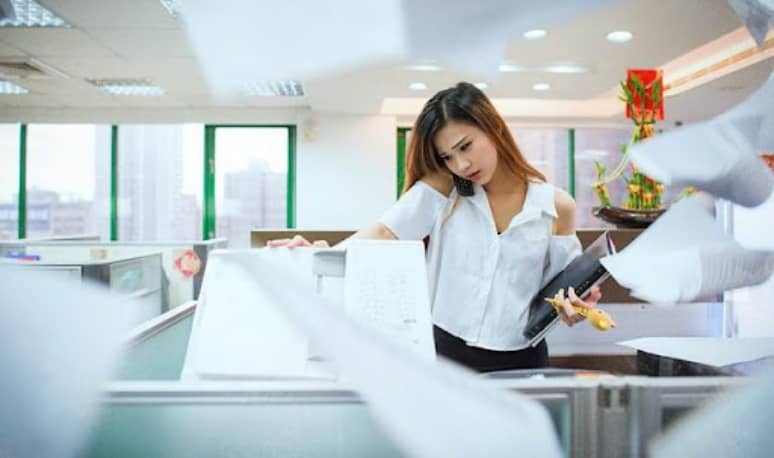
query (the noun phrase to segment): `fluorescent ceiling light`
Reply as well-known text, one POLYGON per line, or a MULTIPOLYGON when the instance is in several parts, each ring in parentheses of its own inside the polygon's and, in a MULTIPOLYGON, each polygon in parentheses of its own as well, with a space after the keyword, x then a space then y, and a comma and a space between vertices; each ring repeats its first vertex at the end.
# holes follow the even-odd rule
POLYGON ((161 96, 167 94, 164 89, 151 83, 147 80, 141 79, 87 79, 87 81, 104 91, 114 95, 129 96, 161 96))
POLYGON ((546 83, 537 83, 533 85, 533 90, 538 91, 547 91, 551 88, 550 84, 546 83))
POLYGON ((499 72, 507 73, 508 72, 519 72, 524 71, 524 68, 518 65, 506 62, 499 65, 498 68, 499 72))
POLYGON ((609 42, 616 43, 623 43, 627 42, 631 40, 633 36, 631 32, 623 30, 615 31, 609 33, 606 38, 609 42))
POLYGON ((586 73, 589 71, 588 68, 576 65, 566 64, 560 64, 556 65, 552 65, 545 68, 544 71, 551 73, 564 74, 571 74, 586 73))
POLYGON ((523 37, 528 40, 535 40, 543 38, 547 35, 547 31, 543 29, 534 29, 523 33, 523 37))
POLYGON ((8 81, 0 80, 0 94, 8 94, 13 95, 28 94, 29 90, 23 87, 17 85, 8 81))
POLYGON ((414 82, 409 85, 409 89, 411 90, 418 91, 426 90, 428 86, 424 83, 418 82, 414 82))
POLYGON ((418 71, 431 72, 442 71, 443 67, 433 64, 418 64, 414 65, 409 65, 404 68, 414 71, 418 71))
POLYGON ((481 90, 484 90, 488 88, 488 84, 484 82, 478 82, 480 83, 475 83, 474 86, 481 90))
POLYGON ((0 27, 24 27, 57 28, 67 28, 72 27, 66 21, 49 10, 34 0, 10 0, 15 15, 15 19, 0 19, 0 27))
POLYGON ((271 81, 252 83, 245 86, 245 95, 250 96, 270 96, 293 97, 301 97, 305 95, 303 84, 297 80, 282 80, 278 81, 271 81))

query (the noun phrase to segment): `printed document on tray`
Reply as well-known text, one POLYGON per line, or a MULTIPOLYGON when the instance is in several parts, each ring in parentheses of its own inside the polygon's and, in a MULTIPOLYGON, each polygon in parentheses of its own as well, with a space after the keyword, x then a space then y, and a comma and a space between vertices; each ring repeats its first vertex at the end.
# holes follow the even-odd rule
POLYGON ((346 259, 345 292, 346 313, 352 320, 380 332, 398 343, 407 345, 428 358, 434 358, 435 352, 432 336, 432 326, 430 313, 429 294, 423 244, 417 241, 386 241, 364 240, 350 242, 347 248, 346 259))
MULTIPOLYGON (((335 373, 316 347, 284 313, 282 299, 271 292, 278 282, 287 285, 287 280, 278 276, 275 269, 262 268, 268 265, 281 266, 294 273, 294 284, 285 287, 308 287, 327 299, 343 298, 345 304, 332 304, 356 323, 390 337, 424 356, 434 358, 428 289, 423 246, 421 242, 379 241, 353 241, 347 246, 344 278, 334 276, 318 278, 314 271, 314 254, 323 250, 310 248, 293 250, 272 248, 253 250, 215 251, 209 260, 191 334, 182 378, 213 379, 336 378, 335 373)), ((321 303, 308 303, 303 307, 319 307, 321 303)))

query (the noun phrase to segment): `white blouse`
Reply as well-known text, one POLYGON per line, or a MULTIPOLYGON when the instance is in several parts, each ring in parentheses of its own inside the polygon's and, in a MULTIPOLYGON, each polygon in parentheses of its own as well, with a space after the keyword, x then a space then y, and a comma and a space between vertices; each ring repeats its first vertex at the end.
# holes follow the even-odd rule
POLYGON ((428 275, 434 324, 474 346, 492 350, 507 351, 525 348, 528 341, 521 335, 527 321, 529 303, 542 286, 581 253, 581 244, 576 236, 552 236, 552 222, 556 215, 553 184, 529 182, 522 211, 515 215, 506 230, 498 235, 485 190, 479 185, 474 183, 474 196, 460 197, 456 209, 452 210, 457 195, 456 190, 447 198, 420 180, 379 219, 398 239, 419 240, 430 234, 427 261, 428 275))

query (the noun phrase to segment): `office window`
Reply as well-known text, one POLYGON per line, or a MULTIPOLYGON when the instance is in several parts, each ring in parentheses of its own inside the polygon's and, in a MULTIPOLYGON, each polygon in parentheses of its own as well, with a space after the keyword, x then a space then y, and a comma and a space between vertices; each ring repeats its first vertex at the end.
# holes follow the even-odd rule
POLYGON ((0 172, 0 240, 16 239, 18 232, 18 201, 19 179, 19 146, 20 126, 16 124, 0 124, 0 172))
POLYGON ((106 240, 109 234, 110 127, 105 125, 69 124, 34 124, 27 127, 27 182, 26 235, 30 238, 50 237, 70 235, 97 235, 106 240))
POLYGON ((153 241, 200 240, 202 231, 203 157, 204 128, 201 124, 119 125, 118 130, 118 239, 124 241, 153 241))
POLYGON ((287 196, 289 163, 289 129, 285 127, 215 127, 215 178, 216 236, 227 238, 231 248, 248 248, 250 230, 256 228, 287 228, 288 201, 287 196))
POLYGON ((511 131, 517 145, 522 153, 530 164, 544 174, 548 181, 563 189, 568 190, 569 183, 568 178, 568 130, 561 128, 531 128, 511 127, 511 131))

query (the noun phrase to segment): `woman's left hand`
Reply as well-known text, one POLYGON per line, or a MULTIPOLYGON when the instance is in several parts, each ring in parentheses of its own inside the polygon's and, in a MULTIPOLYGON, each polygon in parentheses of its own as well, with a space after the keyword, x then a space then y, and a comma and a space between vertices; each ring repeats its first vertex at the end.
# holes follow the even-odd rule
POLYGON ((595 308, 602 296, 599 287, 594 286, 590 291, 585 300, 578 297, 572 287, 569 288, 567 296, 565 298, 564 290, 560 290, 554 298, 563 303, 563 307, 558 307, 557 310, 561 318, 567 325, 571 326, 585 318, 575 311, 573 307, 586 308, 595 308))

